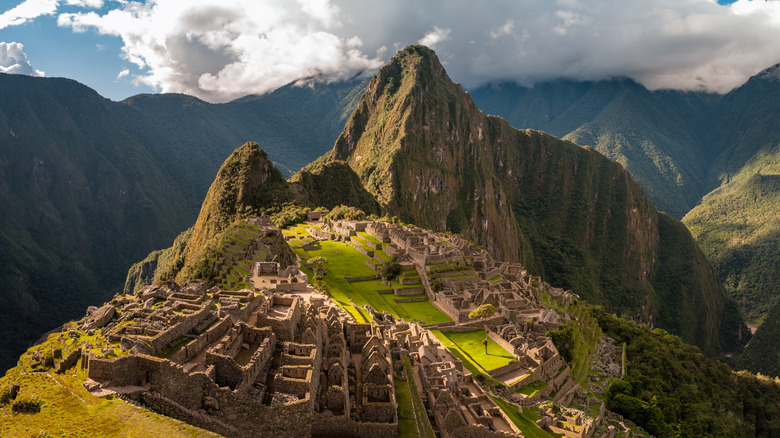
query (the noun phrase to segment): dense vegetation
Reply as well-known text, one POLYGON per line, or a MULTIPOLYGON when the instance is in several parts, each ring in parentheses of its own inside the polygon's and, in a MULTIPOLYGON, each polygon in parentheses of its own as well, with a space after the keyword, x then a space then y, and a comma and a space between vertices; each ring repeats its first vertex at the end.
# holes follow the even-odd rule
POLYGON ((753 372, 758 372, 770 376, 780 376, 780 301, 766 314, 764 321, 758 329, 751 339, 750 344, 746 347, 742 356, 737 358, 734 362, 739 369, 747 369, 753 372))
POLYGON ((759 325, 768 311, 778 302, 777 294, 780 283, 780 253, 777 248, 780 241, 780 147, 778 153, 771 157, 757 170, 763 173, 744 172, 727 184, 707 195, 702 202, 683 219, 717 270, 727 290, 737 301, 745 312, 749 322, 759 325))
MULTIPOLYGON (((584 145, 589 145, 624 165, 659 209, 683 220, 715 267, 729 296, 736 300, 750 323, 759 325, 777 301, 780 266, 780 226, 777 221, 779 204, 776 175, 780 174, 780 125, 776 116, 780 111, 780 65, 775 65, 752 77, 748 82, 725 95, 666 90, 650 91, 627 78, 592 82, 555 81, 527 87, 510 84, 494 84, 472 91, 471 95, 484 111, 502 116, 516 127, 540 129, 584 145)), ((582 261, 578 253, 546 247, 554 268, 559 270, 582 261)), ((780 345, 780 337, 773 342, 780 345)))
POLYGON ((698 437, 702 436, 717 437, 770 437, 780 435, 780 382, 760 376, 732 372, 729 367, 703 354, 696 348, 682 342, 680 338, 660 329, 649 330, 646 326, 617 317, 597 307, 590 310, 605 334, 626 345, 627 366, 625 378, 612 384, 607 393, 607 407, 635 422, 657 437, 698 437))

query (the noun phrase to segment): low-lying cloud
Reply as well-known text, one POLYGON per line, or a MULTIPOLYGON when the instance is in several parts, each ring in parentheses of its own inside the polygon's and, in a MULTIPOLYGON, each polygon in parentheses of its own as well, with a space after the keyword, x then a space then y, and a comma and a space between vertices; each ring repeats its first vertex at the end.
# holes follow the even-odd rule
MULTIPOLYGON (((213 101, 224 101, 252 93, 264 93, 302 77, 342 78, 380 67, 397 49, 420 42, 433 45, 452 78, 468 88, 495 81, 512 81, 524 84, 559 78, 590 80, 621 76, 631 77, 651 88, 697 89, 724 92, 742 83, 750 76, 780 60, 780 2, 741 0, 726 7, 709 0, 497 0, 478 4, 463 0, 368 2, 359 0, 209 0, 194 2, 175 0, 149 0, 145 3, 120 1, 115 9, 58 14, 58 24, 79 31, 95 31, 120 37, 124 44, 122 56, 144 72, 134 79, 164 92, 185 92, 213 101)), ((83 6, 102 2, 72 1, 83 6)))
POLYGON ((44 76, 44 72, 33 68, 31 64, 23 50, 23 45, 16 42, 6 43, 8 42, 0 42, 0 73, 19 74, 34 76, 44 76))

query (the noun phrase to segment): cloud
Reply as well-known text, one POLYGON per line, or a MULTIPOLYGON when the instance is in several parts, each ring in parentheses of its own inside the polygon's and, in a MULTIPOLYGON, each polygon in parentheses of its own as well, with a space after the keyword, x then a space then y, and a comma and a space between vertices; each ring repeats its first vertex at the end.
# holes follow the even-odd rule
POLYGON ((53 14, 56 10, 58 6, 59 0, 26 0, 15 7, 0 14, 0 29, 12 26, 23 24, 40 16, 53 14))
POLYGON ((65 0, 65 4, 87 8, 102 8, 104 4, 104 0, 65 0))
POLYGON ((451 29, 442 29, 434 25, 434 30, 425 34, 423 38, 418 41, 419 44, 427 46, 432 49, 435 49, 436 45, 441 42, 450 39, 451 29))
POLYGON ((727 7, 707 0, 495 0, 475 8, 473 2, 461 0, 415 2, 411 0, 399 0, 379 6, 358 0, 340 0, 339 6, 351 19, 345 20, 344 31, 361 36, 366 51, 382 45, 402 46, 418 39, 432 28, 452 29, 447 39, 436 41, 436 50, 452 78, 470 88, 489 82, 510 81, 526 84, 560 78, 591 80, 623 76, 631 77, 653 88, 702 89, 724 92, 742 83, 750 76, 780 60, 780 2, 740 0, 727 7))
POLYGON ((116 78, 116 82, 117 81, 129 75, 130 74, 130 70, 126 68, 119 72, 116 78))
POLYGON ((156 0, 144 4, 129 2, 102 15, 94 12, 60 14, 58 18, 58 25, 69 27, 78 32, 94 29, 103 34, 119 36, 123 41, 123 57, 145 71, 134 80, 165 92, 179 92, 191 94, 213 101, 225 101, 252 93, 265 93, 302 77, 322 75, 332 78, 343 78, 368 69, 372 71, 381 66, 384 60, 361 50, 362 41, 354 35, 337 34, 341 27, 339 7, 326 0, 272 0, 268 1, 210 0, 187 2, 176 0, 156 0))
POLYGON ((591 80, 627 75, 651 88, 704 89, 724 92, 739 85, 750 76, 780 60, 780 3, 740 0, 726 7, 709 0, 495 0, 479 7, 466 0, 367 2, 360 0, 209 0, 194 2, 175 0, 148 0, 144 3, 124 1, 108 12, 87 11, 59 14, 58 23, 79 32, 91 30, 123 39, 122 56, 143 70, 135 80, 165 92, 185 92, 212 101, 224 101, 251 93, 263 93, 300 78, 320 75, 334 79, 377 68, 395 51, 415 42, 434 46, 452 78, 469 88, 493 81, 513 81, 525 84, 559 78, 591 80))
POLYGON ((45 73, 44 72, 33 68, 26 55, 23 50, 23 45, 17 42, 5 43, 7 42, 0 42, 0 73, 19 74, 42 77, 45 73))

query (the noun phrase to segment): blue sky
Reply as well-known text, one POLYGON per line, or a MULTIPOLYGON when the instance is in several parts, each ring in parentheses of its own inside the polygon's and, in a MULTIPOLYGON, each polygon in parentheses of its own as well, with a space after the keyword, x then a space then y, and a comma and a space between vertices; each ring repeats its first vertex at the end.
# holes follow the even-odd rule
POLYGON ((742 83, 750 76, 780 60, 780 1, 677 0, 491 0, 474 9, 472 1, 452 0, 369 2, 362 0, 118 0, 0 0, 0 71, 76 79, 115 101, 147 92, 185 92, 218 103, 253 93, 265 93, 294 80, 314 76, 333 80, 375 70, 405 45, 423 43, 435 49, 453 79, 468 88, 493 81, 513 81, 524 84, 556 78, 597 79, 628 75, 651 88, 703 89, 724 92, 742 83))
MULTIPOLYGON (((129 75, 117 81, 117 76, 123 69, 129 69, 135 74, 140 73, 140 69, 120 56, 123 41, 119 36, 101 35, 93 31, 77 33, 68 28, 57 26, 57 17, 53 15, 44 15, 20 25, 6 27, 0 30, 0 42, 20 42, 24 47, 24 51, 34 68, 43 71, 47 77, 64 77, 78 80, 96 90, 104 96, 117 101, 136 94, 155 92, 153 88, 142 84, 134 85, 129 75)), ((8 0, 0 0, 0 13, 20 3, 8 0)), ((81 9, 71 6, 64 6, 60 8, 64 12, 75 12, 81 9)))

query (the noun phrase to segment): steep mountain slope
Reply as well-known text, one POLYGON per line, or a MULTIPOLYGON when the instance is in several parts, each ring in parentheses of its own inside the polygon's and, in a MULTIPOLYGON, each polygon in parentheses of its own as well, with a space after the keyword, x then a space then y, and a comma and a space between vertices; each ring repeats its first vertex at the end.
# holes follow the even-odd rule
POLYGON ((349 113, 342 109, 354 105, 366 81, 359 79, 331 84, 312 81, 305 86, 288 85, 267 96, 250 96, 228 104, 214 105, 183 95, 142 95, 118 103, 103 98, 89 88, 70 80, 0 74, 0 199, 4 207, 0 213, 0 313, 0 335, 6 340, 0 348, 0 368, 7 369, 27 346, 45 332, 78 315, 89 305, 110 297, 125 278, 127 266, 153 250, 170 243, 179 232, 191 225, 220 162, 240 143, 259 139, 288 174, 331 147, 349 113))
MULTIPOLYGON (((299 209, 323 206, 330 208, 340 205, 350 205, 362 208, 369 213, 379 213, 379 205, 361 185, 357 175, 344 163, 328 163, 316 172, 300 171, 293 182, 287 182, 257 143, 248 142, 236 149, 223 163, 205 198, 194 226, 178 236, 171 247, 153 252, 143 260, 132 266, 128 272, 124 290, 129 294, 146 284, 161 284, 171 280, 181 284, 190 279, 212 279, 214 275, 211 262, 228 235, 249 218, 264 215, 271 215, 282 212, 286 209, 299 209)), ((286 255, 278 260, 284 265, 291 263, 295 257, 286 245, 273 253, 286 255)))
POLYGON ((780 282, 777 275, 780 259, 777 218, 780 207, 772 177, 780 173, 780 126, 777 115, 780 110, 780 64, 758 73, 742 86, 723 96, 705 93, 664 90, 651 92, 628 79, 584 83, 561 81, 538 84, 529 88, 505 84, 480 88, 471 92, 479 106, 488 112, 504 116, 516 127, 541 129, 582 144, 592 145, 609 157, 623 164, 659 208, 677 217, 687 214, 683 220, 716 268, 729 296, 736 299, 750 322, 758 325, 777 300, 780 282))
POLYGON ((752 323, 760 323, 766 314, 778 300, 780 288, 780 193, 780 124, 777 115, 780 110, 780 64, 765 70, 751 78, 747 83, 724 96, 718 112, 710 127, 708 141, 718 154, 709 171, 708 179, 711 184, 724 184, 704 197, 699 205, 683 219, 715 265, 731 296, 736 298, 752 323))
POLYGON ((637 316, 667 327, 711 353, 737 348, 742 324, 739 315, 726 315, 729 304, 711 268, 682 223, 658 213, 623 167, 593 150, 534 131, 517 131, 501 118, 485 116, 459 86, 451 82, 432 50, 417 45, 401 52, 373 78, 332 151, 306 169, 314 169, 331 160, 344 160, 356 171, 364 185, 390 214, 423 227, 459 232, 487 247, 496 258, 521 261, 554 285, 573 288, 585 298, 608 305, 612 310, 637 316))
POLYGON ((729 181, 739 174, 744 178, 749 178, 753 175, 746 171, 745 166, 754 167, 758 164, 776 162, 777 150, 780 146, 780 120, 777 115, 780 114, 780 63, 752 77, 743 85, 724 96, 716 114, 707 130, 710 134, 707 139, 712 145, 714 151, 718 154, 709 171, 708 182, 712 188, 729 181))
POLYGON ((780 287, 780 256, 777 251, 780 240, 780 173, 764 175, 757 173, 746 180, 735 180, 708 194, 700 205, 687 214, 683 219, 719 273, 729 294, 734 297, 743 309, 749 322, 759 325, 768 311, 778 302, 780 287))
POLYGON ((747 369, 757 373, 761 373, 770 377, 776 377, 780 376, 780 302, 777 302, 766 314, 763 322, 752 337, 750 342, 737 362, 738 367, 747 369))
POLYGON ((594 82, 557 81, 539 84, 531 88, 508 84, 486 86, 472 91, 472 95, 478 106, 488 113, 501 116, 517 128, 539 129, 579 144, 592 146, 611 159, 620 163, 628 170, 658 208, 678 218, 691 209, 706 191, 702 183, 707 171, 706 148, 697 131, 700 121, 708 116, 719 96, 705 93, 652 92, 630 79, 616 79, 594 82))
POLYGON ((29 344, 44 332, 83 312, 84 307, 104 299, 122 275, 123 267, 187 225, 178 211, 188 210, 183 198, 174 195, 176 184, 126 125, 116 105, 73 81, 59 79, 41 80, 24 76, 2 75, 0 82, 0 203, 0 259, 0 332, 4 340, 0 349, 0 368, 8 367, 29 344))

